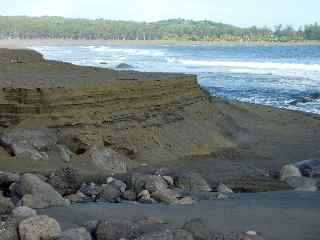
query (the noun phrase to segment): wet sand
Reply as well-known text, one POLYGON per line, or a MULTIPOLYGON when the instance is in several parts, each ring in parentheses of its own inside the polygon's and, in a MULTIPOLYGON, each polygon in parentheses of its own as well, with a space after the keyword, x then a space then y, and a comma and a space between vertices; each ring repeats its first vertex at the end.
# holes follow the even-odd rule
POLYGON ((66 208, 55 208, 39 211, 39 213, 47 214, 55 218, 61 223, 64 229, 90 220, 101 219, 129 219, 133 220, 145 217, 155 217, 160 218, 174 225, 179 226, 190 219, 200 217, 206 221, 210 227, 218 232, 226 232, 254 230, 262 234, 267 240, 318 240, 320 236, 320 193, 276 192, 271 193, 262 193, 240 194, 234 195, 233 199, 210 201, 202 201, 197 204, 189 206, 146 205, 138 204, 84 204, 76 205, 66 208))

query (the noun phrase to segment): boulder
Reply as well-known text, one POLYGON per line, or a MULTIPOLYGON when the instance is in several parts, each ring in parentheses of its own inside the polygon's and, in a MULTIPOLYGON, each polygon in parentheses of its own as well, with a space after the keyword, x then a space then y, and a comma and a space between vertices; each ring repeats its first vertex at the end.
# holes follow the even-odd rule
POLYGON ((120 154, 116 152, 110 148, 100 147, 95 146, 91 148, 90 153, 91 158, 94 164, 98 167, 107 171, 111 173, 126 173, 127 171, 127 167, 128 163, 130 160, 126 155, 120 154))
POLYGON ((104 201, 113 203, 115 202, 119 202, 119 201, 121 194, 120 190, 109 184, 107 184, 102 186, 98 196, 98 200, 100 201, 104 201))
POLYGON ((222 183, 221 183, 218 185, 217 192, 222 193, 233 193, 233 190, 229 188, 229 187, 222 183))
POLYGON ((20 201, 21 206, 25 206, 36 209, 43 208, 58 206, 66 206, 69 204, 65 200, 53 187, 41 180, 38 176, 31 174, 24 174, 16 184, 14 188, 15 193, 19 196, 22 197, 20 201))
POLYGON ((209 192, 213 190, 211 188, 205 179, 200 175, 198 173, 190 172, 188 173, 184 173, 180 174, 174 178, 175 184, 177 187, 187 191, 202 191, 209 192))
POLYGON ((72 158, 73 152, 65 145, 57 145, 57 148, 60 153, 61 154, 59 154, 62 160, 67 163, 71 161, 71 156, 72 158))
POLYGON ((8 129, 3 135, 0 140, 2 146, 4 146, 10 154, 14 156, 21 155, 29 155, 32 159, 37 160, 41 159, 48 160, 48 156, 46 152, 51 149, 55 148, 58 140, 57 136, 54 131, 44 127, 34 128, 31 129, 19 127, 13 127, 15 128, 8 129))
POLYGON ((27 219, 25 218, 33 217, 37 215, 37 212, 35 210, 28 207, 23 207, 18 207, 14 208, 10 216, 19 222, 22 220, 27 219))
POLYGON ((83 227, 90 233, 93 238, 93 239, 97 239, 96 236, 97 231, 97 227, 99 223, 99 221, 97 220, 93 220, 86 222, 83 224, 82 223, 82 227, 83 227))
POLYGON ((130 239, 135 239, 135 234, 136 236, 135 230, 135 226, 131 221, 123 220, 121 221, 100 221, 97 227, 97 240, 109 240, 130 239))
POLYGON ((91 236, 87 229, 83 227, 78 227, 80 228, 75 228, 69 229, 61 233, 57 240, 91 240, 91 236))
POLYGON ((246 231, 248 232, 238 234, 237 240, 264 240, 264 238, 259 234, 254 231, 246 231))
POLYGON ((65 199, 69 200, 72 203, 79 203, 87 200, 86 195, 79 191, 77 193, 65 196, 65 199))
POLYGON ((137 199, 137 195, 134 191, 130 190, 125 191, 122 195, 122 199, 123 198, 126 200, 131 201, 135 201, 137 199))
POLYGON ((0 172, 0 190, 2 190, 7 191, 12 183, 13 183, 19 180, 19 175, 17 174, 12 173, 0 172))
POLYGON ((124 63, 120 63, 120 64, 116 66, 116 69, 130 69, 134 68, 134 67, 128 64, 124 63))
POLYGON ((75 194, 81 187, 82 178, 78 170, 68 167, 56 171, 51 173, 48 177, 48 183, 56 189, 60 194, 64 196, 67 195, 75 194))
POLYGON ((1 191, 0 193, 0 215, 9 214, 12 210, 14 207, 14 206, 10 199, 3 196, 1 191))
POLYGON ((157 191, 153 193, 152 193, 151 197, 157 201, 161 203, 170 204, 177 203, 176 192, 170 189, 166 189, 161 191, 157 191))
POLYGON ((107 184, 111 186, 116 189, 117 189, 122 193, 124 193, 125 192, 127 187, 125 183, 120 180, 114 179, 112 181, 107 184))
POLYGON ((170 176, 163 176, 163 178, 169 186, 173 186, 174 184, 174 179, 170 176))
POLYGON ((98 186, 93 183, 89 184, 84 183, 84 185, 83 183, 80 189, 80 193, 81 192, 87 196, 88 197, 94 200, 96 199, 99 194, 101 190, 101 187, 98 186))
POLYGON ((317 182, 315 179, 304 177, 290 177, 286 179, 287 184, 296 191, 309 192, 313 192, 318 190, 317 187, 317 182))
POLYGON ((17 229, 17 223, 14 218, 10 218, 5 221, 2 221, 0 218, 0 239, 3 240, 20 240, 19 237, 17 229))
POLYGON ((152 197, 151 196, 148 190, 145 190, 141 191, 138 195, 138 197, 141 201, 141 199, 144 200, 148 200, 152 197))
POLYGON ((291 164, 289 164, 284 166, 283 166, 280 172, 280 179, 281 181, 285 181, 287 178, 292 177, 302 177, 302 175, 299 169, 295 166, 291 164))
POLYGON ((43 215, 39 216, 30 217, 21 221, 19 224, 18 229, 20 237, 20 240, 51 240, 58 237, 60 235, 61 231, 61 230, 60 226, 56 220, 47 216, 43 215))
POLYGON ((306 160, 298 162, 293 164, 295 167, 299 168, 300 171, 303 176, 308 177, 320 177, 320 160, 316 159, 309 159, 311 160, 306 160))
POLYGON ((139 193, 144 190, 148 190, 151 193, 156 192, 160 192, 165 190, 169 187, 168 186, 166 182, 161 176, 151 175, 134 174, 132 177, 132 182, 134 189, 136 193, 139 193))
POLYGON ((184 230, 180 229, 168 229, 164 230, 152 233, 145 234, 137 238, 137 240, 193 240, 192 234, 184 230))
POLYGON ((204 240, 211 239, 212 233, 203 220, 199 218, 195 218, 197 219, 193 219, 185 223, 182 228, 187 231, 191 233, 193 236, 194 240, 204 240))

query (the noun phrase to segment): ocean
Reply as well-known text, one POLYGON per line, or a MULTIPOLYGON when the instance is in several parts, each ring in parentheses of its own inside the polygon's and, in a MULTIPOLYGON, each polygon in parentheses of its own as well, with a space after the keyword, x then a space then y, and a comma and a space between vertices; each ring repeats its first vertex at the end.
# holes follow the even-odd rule
POLYGON ((45 59, 60 60, 80 65, 113 68, 122 63, 130 64, 136 71, 161 72, 175 72, 196 74, 200 85, 214 95, 241 101, 306 112, 320 114, 320 45, 296 44, 257 44, 235 43, 219 43, 215 44, 169 44, 147 45, 67 45, 29 46, 44 55, 45 59), (317 96, 306 101, 301 99, 309 96, 317 96), (298 100, 295 104, 291 102, 298 100))

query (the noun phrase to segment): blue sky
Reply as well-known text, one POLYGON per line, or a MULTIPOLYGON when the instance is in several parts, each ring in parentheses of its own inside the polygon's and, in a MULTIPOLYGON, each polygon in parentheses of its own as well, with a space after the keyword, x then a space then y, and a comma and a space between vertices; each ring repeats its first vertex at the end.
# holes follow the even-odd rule
POLYGON ((280 23, 287 25, 290 24, 297 26, 309 23, 320 22, 320 0, 220 0, 1 0, 0 9, 0 15, 27 15, 38 16, 49 15, 70 17, 114 19, 144 21, 155 21, 163 19, 175 18, 179 17, 189 19, 200 20, 205 19, 243 26, 257 25, 258 26, 273 26, 280 23))

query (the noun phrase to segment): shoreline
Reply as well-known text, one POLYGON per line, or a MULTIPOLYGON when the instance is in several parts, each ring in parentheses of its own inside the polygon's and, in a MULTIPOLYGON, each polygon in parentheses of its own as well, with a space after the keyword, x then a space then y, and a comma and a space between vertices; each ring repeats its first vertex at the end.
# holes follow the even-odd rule
POLYGON ((281 42, 255 41, 189 41, 167 40, 102 40, 104 39, 89 40, 61 39, 0 39, 0 48, 9 48, 13 49, 26 48, 31 46, 61 45, 59 44, 73 46, 80 45, 151 45, 149 46, 166 44, 177 45, 181 44, 186 45, 209 45, 230 44, 235 45, 240 44, 247 45, 277 45, 281 46, 296 45, 320 45, 320 41, 303 41, 281 42))

